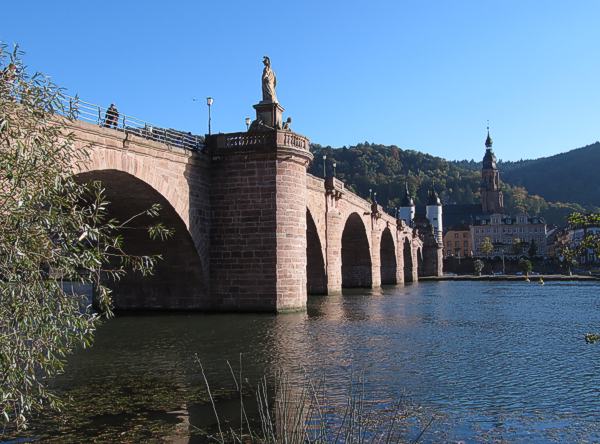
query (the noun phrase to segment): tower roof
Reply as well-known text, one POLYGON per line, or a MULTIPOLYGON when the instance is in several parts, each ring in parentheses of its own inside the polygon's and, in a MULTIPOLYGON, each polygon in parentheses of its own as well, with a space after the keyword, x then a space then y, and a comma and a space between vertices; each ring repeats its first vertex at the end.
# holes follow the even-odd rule
POLYGON ((487 132, 487 137, 485 143, 486 148, 491 149, 493 144, 493 141, 490 135, 489 131, 489 127, 488 125, 487 132))
POLYGON ((486 152, 483 159, 483 169, 495 169, 497 168, 495 155, 492 149, 493 142, 489 132, 489 126, 487 129, 487 137, 485 143, 486 148, 486 152))
POLYGON ((401 207, 410 207, 414 206, 414 201, 410 195, 407 182, 405 182, 405 192, 400 203, 401 207))
POLYGON ((428 200, 427 205, 441 205, 441 202, 439 197, 437 193, 434 188, 431 188, 428 193, 428 200))

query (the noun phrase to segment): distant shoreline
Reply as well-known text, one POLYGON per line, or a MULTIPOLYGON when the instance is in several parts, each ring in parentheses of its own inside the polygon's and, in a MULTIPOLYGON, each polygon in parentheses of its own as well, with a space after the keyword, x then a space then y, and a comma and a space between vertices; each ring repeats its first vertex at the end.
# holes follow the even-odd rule
MULTIPOLYGON (((484 275, 480 276, 470 275, 457 275, 455 276, 438 276, 419 277, 419 281, 525 281, 526 277, 525 276, 511 275, 484 275)), ((596 276, 576 275, 541 275, 530 275, 529 279, 532 282, 538 281, 541 277, 544 281, 600 281, 600 277, 596 276)))

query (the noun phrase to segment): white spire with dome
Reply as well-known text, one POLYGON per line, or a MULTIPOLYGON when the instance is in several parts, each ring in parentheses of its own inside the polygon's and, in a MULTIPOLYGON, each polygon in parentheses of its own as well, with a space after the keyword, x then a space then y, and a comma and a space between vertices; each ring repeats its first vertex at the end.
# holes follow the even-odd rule
POLYGON ((416 210, 414 201, 409 192, 408 185, 405 181, 405 192, 402 198, 400 207, 399 208, 399 219, 404 220, 405 223, 410 226, 412 225, 415 217, 416 210))
POLYGON ((442 242, 442 233, 443 229, 442 220, 442 206, 441 201, 436 191, 434 186, 428 191, 428 199, 426 207, 426 217, 429 222, 432 226, 434 231, 434 236, 438 242, 442 242))

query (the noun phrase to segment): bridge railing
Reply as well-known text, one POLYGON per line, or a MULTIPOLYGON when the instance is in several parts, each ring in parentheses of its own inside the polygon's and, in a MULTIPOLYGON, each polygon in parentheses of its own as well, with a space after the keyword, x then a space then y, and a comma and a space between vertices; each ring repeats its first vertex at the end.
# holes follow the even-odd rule
POLYGON ((95 124, 102 127, 110 128, 147 139, 191 150, 198 150, 204 146, 204 137, 173 129, 160 127, 135 117, 117 112, 113 112, 109 109, 98 105, 83 101, 77 97, 73 97, 65 95, 61 98, 64 108, 64 114, 72 116, 78 120, 84 121, 95 124))

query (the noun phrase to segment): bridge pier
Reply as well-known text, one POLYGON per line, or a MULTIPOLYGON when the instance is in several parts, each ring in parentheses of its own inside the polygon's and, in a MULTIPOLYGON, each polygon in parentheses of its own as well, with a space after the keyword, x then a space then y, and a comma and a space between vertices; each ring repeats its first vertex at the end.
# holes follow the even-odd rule
POLYGON ((371 288, 377 288, 381 286, 381 263, 380 248, 379 248, 381 240, 381 230, 377 228, 377 220, 375 216, 371 214, 371 225, 372 223, 371 232, 371 269, 372 267, 371 276, 372 276, 371 283, 371 288))
POLYGON ((436 228, 427 220, 422 220, 417 222, 414 231, 419 240, 419 245, 415 252, 418 262, 417 276, 421 277, 438 276, 443 276, 443 245, 436 232, 436 228))
POLYGON ((396 281, 398 285, 405 283, 404 269, 405 265, 404 260, 404 254, 403 249, 405 236, 401 235, 402 231, 403 223, 400 219, 396 222, 399 224, 396 231, 396 261, 397 265, 396 274, 396 281))
POLYGON ((424 236, 423 249, 423 269, 421 272, 422 276, 443 276, 443 245, 436 238, 432 230, 428 230, 424 236))
POLYGON ((418 274, 419 260, 419 247, 415 245, 414 244, 411 250, 412 258, 412 268, 411 272, 412 276, 412 282, 418 282, 419 272, 418 274))
POLYGON ((289 131, 271 130, 259 133, 234 133, 209 136, 207 142, 211 159, 211 183, 210 200, 211 212, 210 245, 211 297, 217 310, 238 311, 273 311, 278 312, 305 309, 307 296, 306 251, 307 246, 306 233, 306 168, 311 159, 308 139, 289 131))
POLYGON ((330 196, 326 196, 328 203, 326 210, 326 229, 325 233, 326 237, 326 254, 327 260, 326 264, 327 270, 327 294, 331 295, 341 293, 342 289, 342 283, 341 240, 341 235, 343 228, 343 221, 340 212, 332 206, 335 202, 334 198, 330 196))

